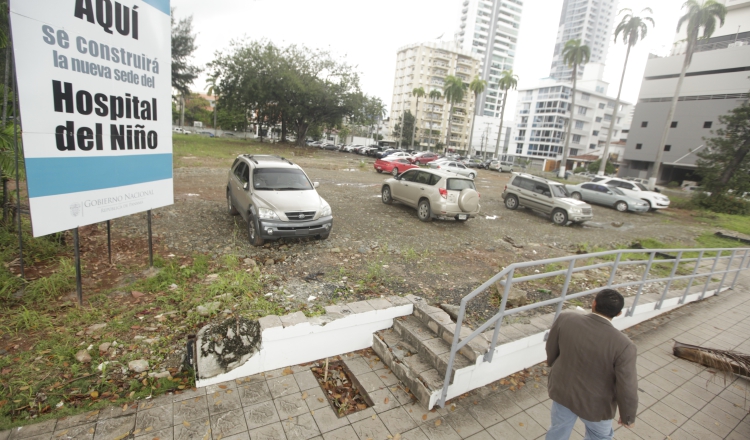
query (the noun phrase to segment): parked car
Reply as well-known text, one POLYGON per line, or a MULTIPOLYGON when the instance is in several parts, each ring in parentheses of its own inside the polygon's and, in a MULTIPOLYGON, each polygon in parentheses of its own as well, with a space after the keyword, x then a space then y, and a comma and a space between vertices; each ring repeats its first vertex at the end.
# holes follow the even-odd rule
POLYGON ((200 135, 205 136, 212 138, 215 137, 214 133, 209 131, 202 131, 197 133, 200 135))
POLYGON ((617 187, 610 187, 597 183, 592 183, 588 182, 577 185, 564 185, 572 198, 610 207, 614 208, 621 212, 631 211, 636 212, 646 212, 650 209, 648 203, 642 200, 631 197, 627 195, 617 187))
POLYGON ((323 149, 332 151, 338 149, 338 148, 335 144, 331 143, 325 143, 320 147, 323 149))
POLYGON ((488 160, 483 160, 481 164, 478 167, 478 168, 483 169, 489 169, 489 165, 490 165, 492 161, 491 159, 486 159, 488 160))
POLYGON ((480 212, 479 195, 472 180, 453 174, 434 169, 411 169, 393 178, 387 179, 381 188, 381 198, 383 203, 390 204, 395 200, 417 209, 418 218, 424 222, 428 222, 435 218, 452 218, 462 222, 474 217, 480 212))
POLYGON ((500 161, 498 167, 498 171, 501 172, 508 172, 512 173, 513 171, 513 166, 514 166, 513 162, 505 161, 500 161))
POLYGON ((421 152, 414 155, 413 160, 412 158, 413 163, 420 164, 427 164, 430 162, 434 161, 438 158, 437 154, 430 152, 421 152))
POLYGON ((228 211, 230 215, 241 215, 247 222, 250 243, 255 246, 262 246, 266 240, 274 240, 284 237, 296 237, 315 236, 320 239, 327 239, 331 231, 333 222, 331 206, 315 191, 319 184, 310 180, 301 167, 282 157, 267 155, 240 155, 235 160, 228 174, 228 181, 226 191, 228 211))
POLYGON ((498 171, 500 170, 500 161, 496 160, 491 160, 488 166, 488 168, 489 170, 498 171))
POLYGON ((380 173, 384 172, 393 174, 395 176, 409 169, 418 168, 418 166, 410 163, 407 159, 399 158, 393 158, 388 157, 383 159, 377 159, 374 164, 374 167, 377 172, 380 173))
POLYGON ((409 161, 413 160, 413 155, 405 151, 396 151, 386 156, 389 158, 401 158, 409 160, 409 161))
POLYGON ((631 197, 646 201, 649 205, 649 210, 664 209, 668 208, 671 200, 666 196, 650 190, 641 183, 628 181, 623 179, 613 178, 595 178, 592 182, 618 188, 625 194, 631 197))
POLYGON ((173 130, 174 133, 189 135, 191 134, 191 132, 181 127, 177 127, 173 128, 173 130))
POLYGON ((477 171, 468 168, 460 162, 454 161, 434 161, 429 164, 430 168, 434 168, 455 173, 474 179, 477 173, 477 171))
POLYGON ((482 159, 466 159, 462 162, 466 167, 471 168, 479 168, 482 163, 482 159))
POLYGON ((234 133, 232 132, 225 132, 220 136, 223 137, 234 138, 236 137, 234 133))
POLYGON ((552 221, 558 225, 563 226, 570 222, 579 223, 593 219, 593 211, 590 205, 582 201, 571 198, 562 184, 535 176, 527 174, 517 174, 513 173, 502 194, 507 209, 514 210, 520 206, 524 206, 533 210, 550 216, 552 221))

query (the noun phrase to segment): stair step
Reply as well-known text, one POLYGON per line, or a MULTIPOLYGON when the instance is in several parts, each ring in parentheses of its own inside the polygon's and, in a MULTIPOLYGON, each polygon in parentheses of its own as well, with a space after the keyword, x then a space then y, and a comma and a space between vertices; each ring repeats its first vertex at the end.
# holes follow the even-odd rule
POLYGON ((442 388, 442 382, 435 388, 434 374, 429 370, 424 371, 422 376, 427 378, 426 382, 406 364, 400 361, 389 346, 383 339, 392 340, 390 336, 384 336, 390 333, 396 333, 391 329, 376 332, 373 336, 373 349, 384 363, 390 368, 393 373, 409 390, 417 399, 423 408, 427 409, 433 391, 442 388))
MULTIPOLYGON (((414 303, 414 316, 425 325, 430 330, 447 343, 452 345, 456 325, 442 309, 424 304, 414 303)), ((471 341, 458 351, 470 361, 475 362, 486 353, 489 347, 489 342, 480 336, 471 341)), ((461 338, 465 337, 471 334, 474 330, 463 324, 461 330, 461 338)))
MULTIPOLYGON (((425 362, 431 367, 436 369, 443 377, 447 369, 448 362, 450 355, 451 346, 442 339, 438 337, 419 320, 412 316, 408 316, 394 320, 394 328, 404 342, 415 347, 416 350, 411 354, 418 354, 421 361, 425 362)), ((455 357, 451 375, 452 382, 456 370, 470 365, 475 362, 465 357, 459 352, 455 357)))

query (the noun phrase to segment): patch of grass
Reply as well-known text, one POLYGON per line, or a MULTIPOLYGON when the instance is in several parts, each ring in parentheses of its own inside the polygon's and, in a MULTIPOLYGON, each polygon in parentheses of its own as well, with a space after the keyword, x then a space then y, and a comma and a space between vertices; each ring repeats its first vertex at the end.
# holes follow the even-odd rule
POLYGON ((750 217, 746 216, 738 215, 715 213, 705 211, 701 211, 694 215, 695 218, 710 224, 716 227, 720 227, 729 230, 738 232, 744 234, 750 235, 750 217))
POLYGON ((75 267, 71 259, 66 258, 62 258, 56 272, 47 277, 40 278, 29 283, 25 290, 24 296, 24 300, 29 303, 37 303, 56 298, 65 293, 69 292, 75 288, 75 267))

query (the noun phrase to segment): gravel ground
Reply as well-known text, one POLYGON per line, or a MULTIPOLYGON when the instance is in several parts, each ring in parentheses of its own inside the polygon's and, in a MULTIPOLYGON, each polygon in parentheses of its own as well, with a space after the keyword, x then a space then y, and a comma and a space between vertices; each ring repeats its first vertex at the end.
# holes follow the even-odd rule
MULTIPOLYGON (((510 175, 479 169, 476 183, 481 196, 481 216, 464 223, 448 220, 423 223, 418 220, 414 209, 398 204, 384 205, 379 198, 382 181, 391 176, 375 173, 371 158, 336 152, 318 152, 296 159, 313 180, 320 182, 319 193, 333 206, 334 226, 329 240, 292 239, 271 243, 260 249, 249 246, 245 224, 241 217, 228 216, 225 205, 225 191, 229 161, 222 167, 200 167, 192 160, 187 167, 175 169, 175 205, 154 211, 153 234, 175 254, 207 253, 217 257, 228 254, 254 259, 278 277, 278 290, 293 301, 307 301, 310 296, 321 303, 343 299, 364 298, 394 293, 412 293, 430 298, 434 303, 447 302, 457 304, 461 298, 510 263, 562 256, 595 247, 611 248, 646 238, 655 238, 664 242, 690 243, 708 228, 675 210, 642 214, 623 213, 604 207, 594 206, 594 221, 580 226, 557 227, 548 218, 524 209, 510 211, 504 207, 501 193, 510 175)), ((119 233, 143 236, 146 232, 145 213, 116 220, 114 228, 119 233)), ((496 308, 491 295, 482 295, 473 307, 483 315, 496 308)))

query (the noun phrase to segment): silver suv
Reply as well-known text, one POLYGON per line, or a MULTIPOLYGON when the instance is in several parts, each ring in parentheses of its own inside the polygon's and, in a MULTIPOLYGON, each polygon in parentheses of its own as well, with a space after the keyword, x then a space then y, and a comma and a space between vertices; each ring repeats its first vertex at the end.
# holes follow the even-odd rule
POLYGON ((231 216, 239 214, 247 221, 250 244, 260 247, 267 240, 273 240, 284 237, 302 237, 313 236, 327 240, 332 228, 332 214, 330 206, 315 190, 319 185, 317 181, 313 183, 299 166, 282 157, 266 155, 240 155, 234 162, 228 174, 228 182, 226 190, 228 211, 231 216))
POLYGON ((428 222, 435 218, 453 218, 462 222, 474 217, 478 214, 480 209, 479 196, 472 179, 463 177, 450 172, 432 169, 411 169, 393 178, 387 179, 381 189, 382 202, 389 205, 395 200, 416 208, 418 217, 421 221, 428 222))
POLYGON ((514 173, 502 194, 507 209, 515 210, 520 205, 551 216, 552 221, 558 225, 565 225, 570 221, 579 223, 593 219, 592 207, 587 203, 571 198, 562 184, 527 174, 518 174, 514 173))

